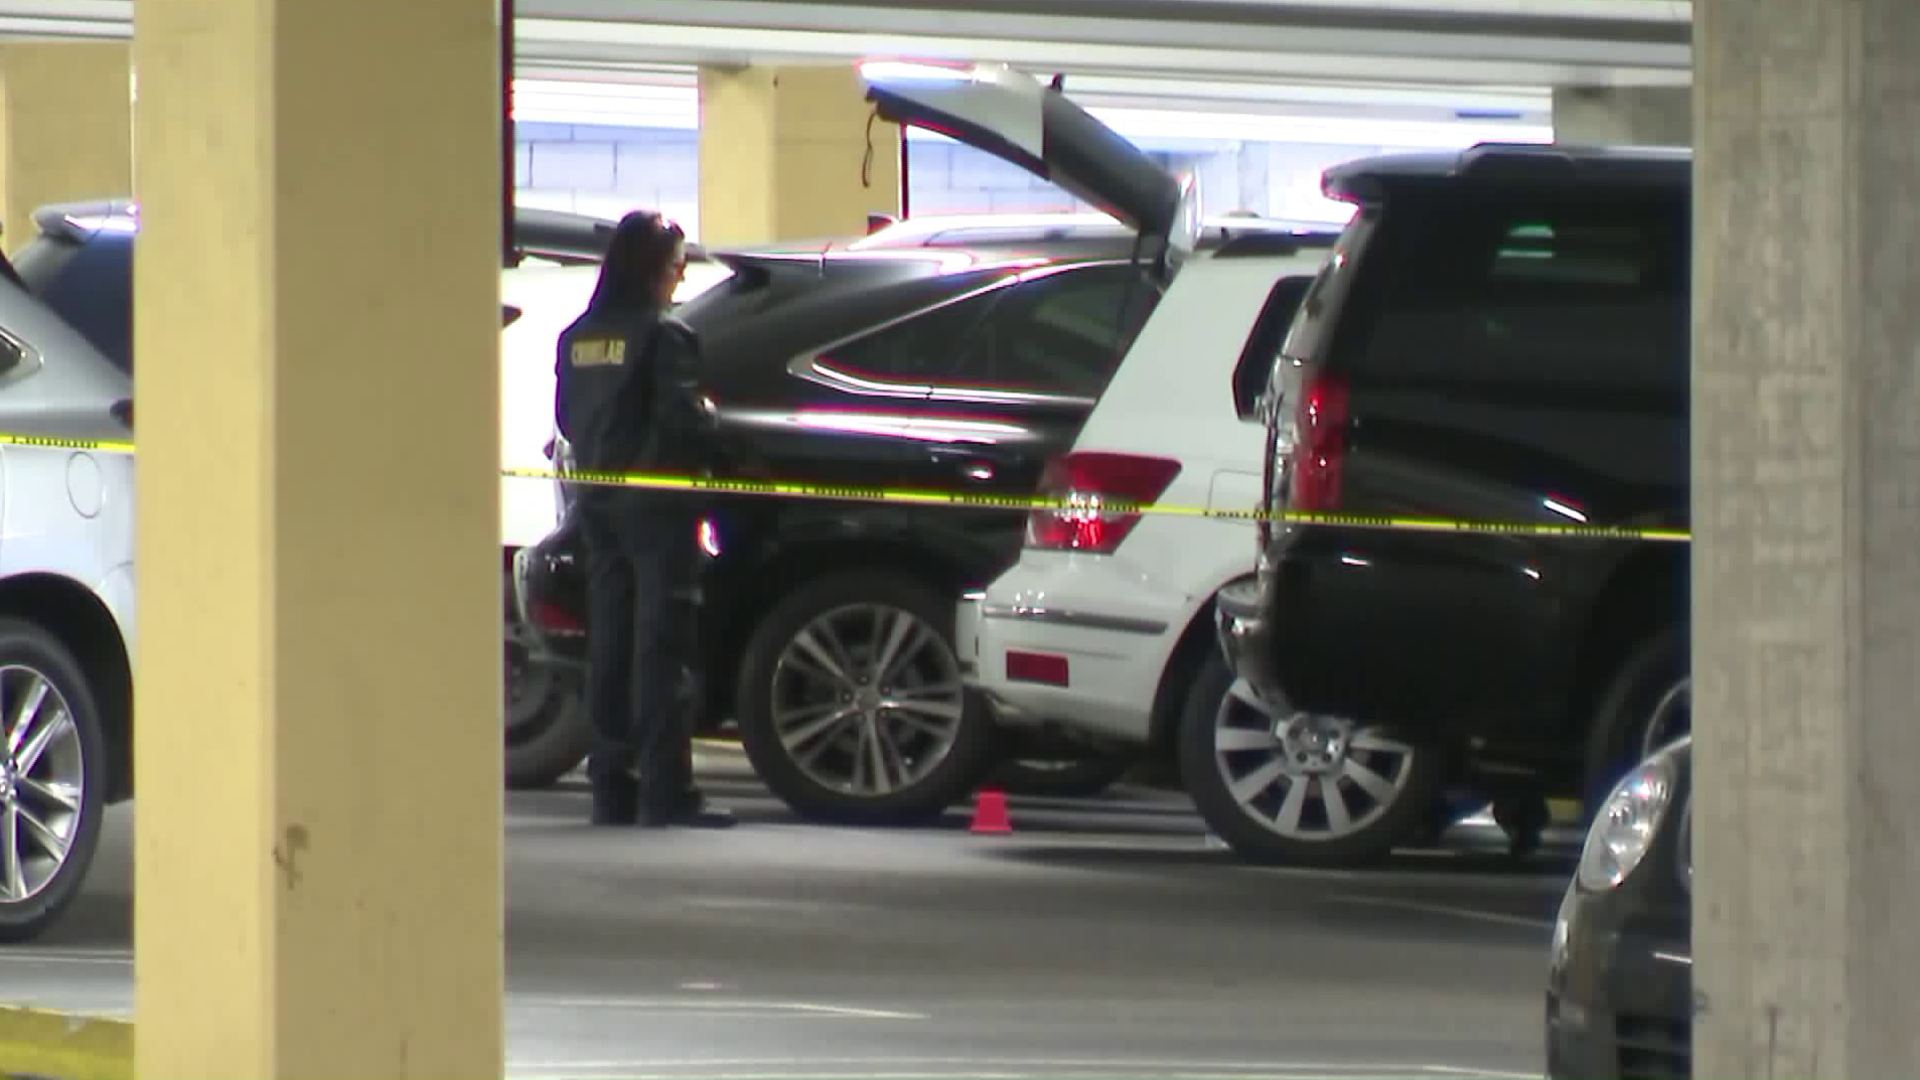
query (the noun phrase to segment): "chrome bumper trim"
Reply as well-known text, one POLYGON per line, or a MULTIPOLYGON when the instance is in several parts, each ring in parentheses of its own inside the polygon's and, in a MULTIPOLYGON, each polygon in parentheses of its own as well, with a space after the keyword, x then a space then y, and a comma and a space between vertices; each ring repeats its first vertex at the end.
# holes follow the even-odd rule
POLYGON ((1146 635, 1158 635, 1166 632, 1169 624, 1159 621, 1062 609, 1003 604, 989 604, 981 606, 981 618, 1015 620, 1146 635))

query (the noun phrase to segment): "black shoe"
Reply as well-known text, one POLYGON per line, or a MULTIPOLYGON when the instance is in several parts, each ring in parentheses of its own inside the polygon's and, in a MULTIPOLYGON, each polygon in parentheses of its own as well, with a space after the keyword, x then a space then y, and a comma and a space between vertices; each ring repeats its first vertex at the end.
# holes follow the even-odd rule
POLYGON ((708 804, 704 798, 696 795, 674 807, 664 809, 650 808, 642 815, 641 823, 648 827, 658 828, 675 826, 696 828, 719 829, 731 828, 738 823, 732 812, 708 804))

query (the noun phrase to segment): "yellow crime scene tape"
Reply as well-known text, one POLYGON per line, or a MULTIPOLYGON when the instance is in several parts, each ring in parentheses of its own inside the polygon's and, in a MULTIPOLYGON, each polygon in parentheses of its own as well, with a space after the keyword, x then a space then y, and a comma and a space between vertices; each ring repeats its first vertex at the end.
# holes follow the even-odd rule
MULTIPOLYGON (((1053 510, 1123 514, 1158 514, 1217 519, 1335 526, 1360 529, 1690 543, 1690 530, 1562 523, 1495 522, 1426 517, 1179 506, 1102 498, 1098 500, 1021 496, 772 480, 647 473, 616 473, 548 469, 502 468, 502 477, 551 480, 570 484, 773 497, 1030 511, 1053 510)), ((125 454, 135 453, 132 442, 0 434, 0 444, 125 454)))

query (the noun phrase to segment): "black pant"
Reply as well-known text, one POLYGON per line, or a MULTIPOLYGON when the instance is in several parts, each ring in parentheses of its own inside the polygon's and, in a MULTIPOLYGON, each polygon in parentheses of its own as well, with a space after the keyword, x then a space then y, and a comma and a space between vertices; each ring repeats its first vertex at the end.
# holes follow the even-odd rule
POLYGON ((589 661, 588 704, 596 735, 587 768, 597 795, 623 801, 631 797, 635 785, 648 810, 671 814, 698 796, 692 775, 691 732, 698 687, 692 665, 697 597, 697 508, 687 499, 624 491, 584 492, 579 510, 587 557, 589 661))

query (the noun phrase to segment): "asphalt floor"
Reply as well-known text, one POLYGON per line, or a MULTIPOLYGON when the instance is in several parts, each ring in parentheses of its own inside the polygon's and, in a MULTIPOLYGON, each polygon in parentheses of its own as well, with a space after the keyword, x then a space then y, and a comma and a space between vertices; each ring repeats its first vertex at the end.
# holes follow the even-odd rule
MULTIPOLYGON (((1318 871, 1247 867, 1211 839, 1183 795, 1128 786, 1088 801, 1011 800, 1011 834, 971 834, 967 807, 928 829, 850 829, 803 823, 770 797, 728 749, 708 746, 700 757, 710 794, 743 818, 730 832, 594 830, 585 824, 586 794, 577 783, 507 798, 508 1057, 512 1077, 691 1077, 778 1080, 794 1077, 1235 1077, 1539 1077, 1543 1066, 1542 993, 1553 914, 1575 859, 1574 838, 1557 832, 1539 854, 1512 860, 1487 821, 1464 823, 1437 849, 1399 854, 1379 869, 1318 871)), ((87 891, 57 932, 32 946, 0 949, 0 994, 9 1002, 122 1016, 131 1010, 131 807, 114 811, 87 891)))

